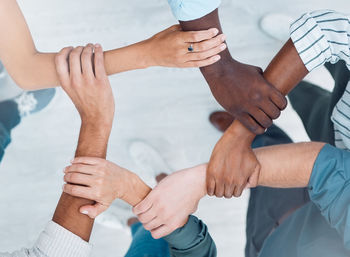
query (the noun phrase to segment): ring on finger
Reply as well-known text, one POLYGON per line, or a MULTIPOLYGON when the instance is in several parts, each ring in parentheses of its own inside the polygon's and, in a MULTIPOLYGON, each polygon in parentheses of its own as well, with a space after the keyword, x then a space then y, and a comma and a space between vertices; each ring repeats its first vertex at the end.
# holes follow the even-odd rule
POLYGON ((189 48, 188 46, 188 51, 191 52, 193 52, 194 51, 193 44, 190 44, 189 48))

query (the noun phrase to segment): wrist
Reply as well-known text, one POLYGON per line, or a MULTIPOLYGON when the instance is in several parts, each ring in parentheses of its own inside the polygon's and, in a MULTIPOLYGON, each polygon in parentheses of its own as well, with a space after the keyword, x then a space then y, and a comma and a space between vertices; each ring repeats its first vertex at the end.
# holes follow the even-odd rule
POLYGON ((109 131, 111 128, 113 124, 113 118, 101 118, 83 117, 82 115, 81 120, 81 126, 84 127, 92 128, 99 131, 104 130, 109 131))
POLYGON ((140 64, 142 67, 143 68, 148 68, 154 66, 158 66, 158 64, 153 53, 154 46, 153 45, 153 38, 148 38, 150 39, 147 39, 138 43, 140 54, 140 64))
POLYGON ((225 134, 229 137, 231 137, 237 141, 239 141, 243 143, 246 143, 250 145, 253 141, 256 135, 247 129, 242 123, 237 120, 235 120, 230 127, 226 130, 225 134))
POLYGON ((220 77, 224 74, 228 72, 228 73, 232 73, 234 66, 239 64, 240 63, 233 59, 228 49, 227 49, 220 53, 220 57, 221 57, 219 61, 211 65, 200 68, 200 70, 204 73, 202 74, 206 76, 210 75, 212 77, 220 77))
POLYGON ((207 194, 206 180, 206 176, 207 164, 202 164, 193 168, 194 170, 193 175, 195 176, 193 180, 194 182, 198 183, 198 200, 199 200, 206 196, 207 194))

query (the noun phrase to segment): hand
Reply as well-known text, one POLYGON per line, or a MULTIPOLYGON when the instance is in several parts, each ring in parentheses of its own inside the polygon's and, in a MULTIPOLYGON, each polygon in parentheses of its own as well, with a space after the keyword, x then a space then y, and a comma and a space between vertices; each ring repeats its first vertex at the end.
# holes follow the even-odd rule
POLYGON ((105 122, 110 125, 113 121, 115 107, 113 94, 104 66, 104 58, 102 48, 99 44, 95 45, 89 44, 85 47, 79 46, 74 49, 70 47, 62 49, 56 56, 56 68, 62 87, 69 96, 75 105, 80 115, 83 122, 105 122))
POLYGON ((278 118, 281 111, 286 107, 287 103, 286 98, 275 88, 264 79, 262 71, 260 68, 240 63, 234 60, 224 61, 223 60, 214 67, 210 67, 211 71, 207 71, 202 70, 205 76, 214 96, 219 103, 254 134, 262 134, 266 129, 272 125, 272 120, 278 118))
POLYGON ((149 194, 141 203, 134 207, 133 211, 143 225, 145 229, 151 231, 153 238, 157 239, 166 236, 178 228, 182 227, 187 223, 188 217, 196 211, 200 199, 206 195, 205 180, 205 175, 206 165, 201 165, 196 167, 176 172, 163 179, 149 194))
POLYGON ((70 195, 96 201, 96 204, 81 207, 80 212, 87 215, 91 218, 94 218, 109 208, 109 207, 114 200, 118 198, 127 201, 128 195, 132 193, 137 185, 134 181, 139 181, 135 174, 113 163, 100 158, 84 157, 79 157, 72 160, 72 165, 67 167, 64 171, 65 172, 64 181, 69 184, 64 185, 63 190, 70 195))
POLYGON ((225 34, 218 35, 218 30, 214 28, 208 30, 192 32, 187 32, 181 31, 180 25, 175 25, 155 35, 151 38, 145 41, 148 45, 149 56, 151 57, 151 66, 182 67, 203 67, 217 62, 220 58, 219 53, 226 49, 225 38, 225 34), (189 52, 188 49, 191 44, 192 44, 194 52, 189 52))
POLYGON ((255 136, 240 123, 235 121, 226 131, 214 148, 207 171, 207 191, 210 196, 214 195, 220 197, 231 198, 232 196, 239 197, 246 186, 251 187, 257 186, 260 172, 260 165, 251 147, 251 143, 255 136))

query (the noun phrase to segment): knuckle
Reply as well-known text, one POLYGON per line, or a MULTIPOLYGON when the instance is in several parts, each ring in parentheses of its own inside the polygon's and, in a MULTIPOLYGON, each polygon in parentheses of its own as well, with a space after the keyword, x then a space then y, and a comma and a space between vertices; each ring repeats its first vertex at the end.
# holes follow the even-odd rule
POLYGON ((254 101, 261 101, 262 97, 261 93, 257 91, 255 91, 251 93, 251 99, 254 101))
POLYGON ((79 193, 79 191, 77 187, 71 187, 70 190, 71 193, 75 195, 79 193))

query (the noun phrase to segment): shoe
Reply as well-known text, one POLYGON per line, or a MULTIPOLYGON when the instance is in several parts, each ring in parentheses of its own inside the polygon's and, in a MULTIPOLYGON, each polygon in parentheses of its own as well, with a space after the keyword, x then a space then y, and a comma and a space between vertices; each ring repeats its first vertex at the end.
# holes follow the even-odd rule
POLYGON ((126 233, 130 234, 130 230, 128 227, 128 220, 132 217, 134 217, 134 214, 132 212, 132 207, 128 204, 120 199, 116 199, 111 205, 108 209, 108 210, 99 215, 95 220, 96 223, 102 226, 113 229, 121 230, 125 230, 126 233))
POLYGON ((35 91, 26 91, 24 92, 14 99, 18 106, 18 110, 20 114, 21 118, 40 111, 47 107, 54 97, 56 93, 56 89, 54 88, 48 88, 50 89, 46 89, 35 91))
POLYGON ((23 93, 23 90, 19 87, 16 84, 8 74, 5 68, 1 62, 0 63, 0 102, 13 99, 23 93))
POLYGON ((289 38, 290 36, 290 32, 289 30, 290 26, 294 20, 293 18, 285 14, 281 13, 272 13, 265 15, 260 21, 260 27, 263 32, 268 36, 274 39, 282 42, 286 42, 289 38))
POLYGON ((163 159, 158 151, 151 146, 145 142, 140 140, 132 142, 129 147, 129 151, 130 155, 137 166, 138 167, 135 173, 149 185, 149 186, 154 187, 157 183, 155 179, 160 173, 169 173, 171 169, 169 167, 163 159))
POLYGON ((211 114, 209 117, 211 124, 221 132, 224 133, 229 126, 231 125, 234 120, 234 119, 230 113, 223 111, 217 111, 212 113, 211 114))

